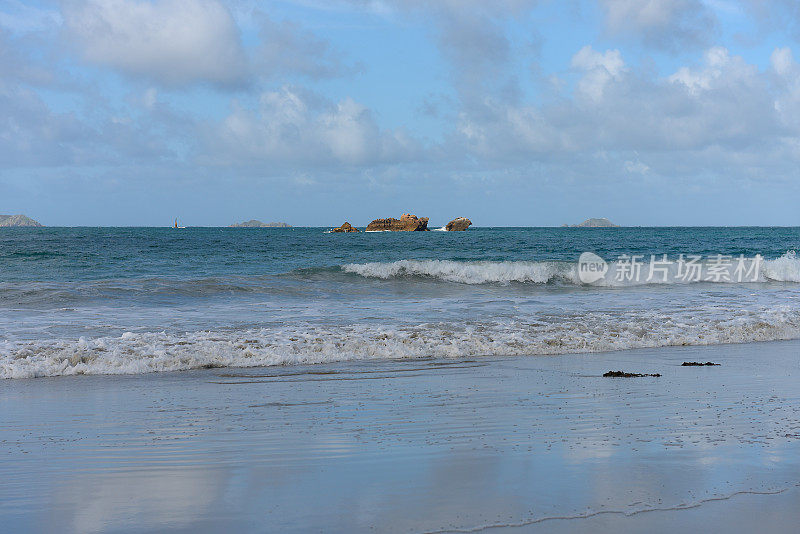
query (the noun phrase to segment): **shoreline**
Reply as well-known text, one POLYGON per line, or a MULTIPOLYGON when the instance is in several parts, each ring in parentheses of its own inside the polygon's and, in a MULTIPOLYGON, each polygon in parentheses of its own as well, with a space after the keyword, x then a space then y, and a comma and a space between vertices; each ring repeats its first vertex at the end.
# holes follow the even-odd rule
MULTIPOLYGON (((108 342, 135 339, 135 335, 126 332, 122 336, 64 342, 59 340, 50 344, 77 355, 70 357, 57 357, 50 365, 56 365, 47 374, 28 376, 15 376, 6 361, 6 372, 0 367, 0 381, 12 381, 85 376, 134 376, 155 374, 184 373, 207 370, 250 370, 284 368, 302 368, 308 366, 343 365, 363 363, 379 364, 384 361, 388 364, 405 362, 409 364, 434 359, 457 363, 468 359, 487 360, 511 358, 548 358, 564 356, 584 356, 625 353, 630 351, 684 349, 738 345, 800 341, 795 331, 788 331, 776 337, 757 338, 744 341, 713 341, 705 343, 679 342, 662 345, 643 345, 614 348, 592 348, 582 347, 575 350, 551 351, 547 350, 525 353, 496 353, 492 354, 468 353, 459 356, 421 355, 366 357, 360 354, 340 359, 288 359, 284 356, 265 357, 231 361, 218 357, 194 362, 185 367, 163 369, 156 367, 145 368, 143 362, 138 362, 134 370, 119 370, 109 366, 108 370, 87 372, 75 366, 88 367, 85 351, 97 350, 105 354, 108 342), (73 366, 55 373, 56 368, 66 364, 73 366)), ((168 334, 161 332, 147 332, 143 334, 147 339, 171 339, 168 334)), ((217 347, 199 344, 186 349, 195 353, 208 351, 217 347)), ((240 336, 244 343, 255 343, 255 340, 245 340, 258 335, 251 332, 243 332, 240 336)), ((218 339, 219 334, 214 332, 200 332, 193 335, 204 334, 218 339)), ((114 359, 96 365, 121 364, 114 359)), ((187 341, 170 341, 174 345, 189 345, 187 341)), ((23 342, 22 347, 36 342, 23 342)), ((180 361, 187 361, 187 354, 180 361)), ((162 340, 167 346, 171 343, 162 340)), ((529 343, 531 349, 536 345, 529 343)))
MULTIPOLYGON (((513 531, 569 531, 574 528, 666 531, 675 518, 693 525, 748 525, 765 500, 788 509, 797 502, 800 475, 800 385, 797 380, 800 340, 694 347, 669 347, 559 356, 342 362, 336 364, 236 369, 212 369, 133 375, 93 375, 65 379, 4 381, 0 396, 7 417, 0 438, 6 453, 1 466, 0 521, 16 532, 47 530, 56 525, 65 532, 217 531, 223 528, 256 531, 265 524, 279 531, 471 531, 502 526, 513 531), (608 370, 658 374, 662 377, 602 378, 608 370), (681 367, 683 361, 714 361, 719 367, 681 367), (778 496, 738 495, 787 490, 778 496)), ((789 511, 772 531, 790 531, 795 514, 789 511)))

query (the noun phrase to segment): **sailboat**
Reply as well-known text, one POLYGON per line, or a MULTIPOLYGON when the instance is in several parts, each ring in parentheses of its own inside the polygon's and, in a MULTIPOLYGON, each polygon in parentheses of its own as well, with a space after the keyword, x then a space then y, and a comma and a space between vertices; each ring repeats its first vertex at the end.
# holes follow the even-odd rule
POLYGON ((178 223, 178 219, 176 218, 174 222, 174 228, 176 229, 180 229, 187 228, 184 226, 179 226, 178 223))

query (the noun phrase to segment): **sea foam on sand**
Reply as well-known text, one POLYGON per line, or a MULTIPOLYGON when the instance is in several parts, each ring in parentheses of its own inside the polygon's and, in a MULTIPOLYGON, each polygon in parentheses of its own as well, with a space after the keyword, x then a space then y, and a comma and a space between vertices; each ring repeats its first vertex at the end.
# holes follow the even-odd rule
POLYGON ((311 324, 229 331, 204 331, 180 333, 154 332, 126 332, 120 336, 51 340, 0 342, 0 378, 24 378, 84 374, 133 374, 194 369, 206 367, 245 367, 325 363, 354 360, 388 360, 432 357, 456 359, 490 356, 525 355, 529 356, 592 352, 678 345, 703 345, 791 339, 800 337, 800 312, 790 306, 771 306, 758 309, 730 310, 720 317, 691 308, 671 314, 663 310, 606 313, 596 312, 547 318, 459 324, 445 323, 426 323, 386 326, 370 324, 341 325, 326 327, 311 324))

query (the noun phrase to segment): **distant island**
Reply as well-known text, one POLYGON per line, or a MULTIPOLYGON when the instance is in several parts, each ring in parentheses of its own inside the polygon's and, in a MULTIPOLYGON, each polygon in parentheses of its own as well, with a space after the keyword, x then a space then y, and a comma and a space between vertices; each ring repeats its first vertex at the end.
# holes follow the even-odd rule
POLYGON ((606 218, 591 218, 579 224, 575 225, 571 225, 565 224, 561 227, 597 227, 602 228, 619 227, 619 225, 616 225, 606 218))
POLYGON ((42 227, 43 225, 36 221, 22 214, 16 215, 0 215, 0 227, 42 227))
POLYGON ((273 222, 265 223, 261 221, 253 219, 245 222, 231 224, 230 227, 241 228, 289 228, 292 226, 284 222, 273 222))

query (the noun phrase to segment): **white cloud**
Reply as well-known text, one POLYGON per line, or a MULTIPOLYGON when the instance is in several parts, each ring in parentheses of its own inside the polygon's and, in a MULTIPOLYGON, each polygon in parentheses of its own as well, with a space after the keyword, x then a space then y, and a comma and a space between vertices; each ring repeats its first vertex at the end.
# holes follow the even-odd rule
POLYGON ((115 117, 108 114, 95 125, 74 113, 56 112, 49 108, 34 91, 24 87, 0 83, 0 165, 4 168, 27 167, 75 166, 140 162, 158 162, 165 158, 172 157, 172 153, 161 132, 150 124, 137 123, 126 117, 115 117))
POLYGON ((606 19, 606 25, 613 34, 632 34, 646 44, 657 48, 674 49, 689 46, 703 45, 707 43, 716 25, 715 17, 701 0, 600 0, 606 19))
POLYGON ((63 7, 63 15, 66 31, 88 61, 110 67, 129 75, 146 78, 165 85, 181 85, 201 82, 219 85, 235 85, 243 83, 247 76, 247 65, 238 30, 228 10, 216 0, 156 0, 152 2, 131 0, 88 0, 66 2, 63 7))
POLYGON ((439 0, 432 2, 425 0, 349 0, 350 3, 377 13, 390 13, 394 10, 413 10, 436 11, 440 12, 445 11, 479 12, 491 16, 504 16, 524 11, 540 3, 540 0, 499 0, 489 3, 484 0, 439 0))
MULTIPOLYGON (((528 52, 505 26, 507 18, 525 14, 536 2, 509 0, 496 5, 474 0, 430 3, 419 0, 389 0, 369 3, 371 11, 431 19, 440 51, 449 65, 454 90, 435 136, 443 142, 426 146, 402 129, 380 128, 374 112, 342 93, 335 102, 295 86, 244 93, 222 121, 201 123, 190 116, 169 132, 171 118, 139 120, 140 115, 162 116, 173 96, 163 86, 199 83, 226 85, 251 82, 258 76, 287 83, 286 77, 297 75, 314 79, 337 75, 343 67, 326 42, 289 21, 262 18, 260 42, 247 38, 249 59, 227 9, 214 0, 92 0, 64 5, 67 30, 89 60, 147 80, 130 88, 137 108, 129 115, 115 103, 83 120, 73 115, 52 113, 35 92, 16 90, 0 95, 0 111, 8 110, 1 144, 9 161, 85 162, 107 151, 132 161, 154 147, 137 145, 136 138, 172 138, 177 156, 169 161, 193 166, 197 162, 182 154, 204 154, 199 162, 231 167, 241 164, 276 175, 304 177, 336 172, 356 176, 351 170, 395 166, 400 174, 443 170, 442 174, 500 169, 523 176, 528 165, 550 165, 556 176, 597 176, 596 165, 612 176, 647 175, 647 180, 678 175, 730 176, 771 172, 790 176, 800 158, 800 71, 789 47, 774 50, 767 68, 759 68, 725 48, 714 46, 668 75, 657 75, 651 65, 628 64, 619 50, 577 45, 564 79, 513 91, 521 57, 528 52), (49 149, 34 151, 37 138, 49 149)), ((645 0, 634 2, 604 0, 610 30, 628 31, 616 26, 628 15, 631 30, 658 35, 682 24, 694 2, 645 0)), ((0 66, 25 64, 0 48, 0 66)), ((26 73, 23 83, 32 86, 39 73, 26 73)), ((6 68, 13 77, 24 71, 6 68)))
POLYGON ((626 171, 632 174, 639 174, 643 175, 647 174, 650 169, 648 166, 640 161, 634 161, 628 160, 624 162, 624 167, 626 171))
POLYGON ((455 143, 487 164, 512 165, 534 161, 571 173, 589 173, 599 160, 608 173, 608 165, 616 165, 618 176, 634 173, 672 178, 681 175, 703 175, 728 180, 745 175, 771 177, 776 173, 790 173, 798 162, 800 131, 800 70, 788 50, 778 49, 773 55, 772 68, 765 72, 721 47, 709 48, 699 64, 679 68, 670 76, 658 77, 650 71, 627 66, 618 51, 598 51, 586 46, 573 57, 572 66, 581 74, 571 95, 568 86, 553 84, 541 99, 542 105, 518 104, 487 98, 478 109, 462 109, 455 143))
POLYGON ((703 91, 707 91, 724 87, 739 88, 754 84, 762 85, 757 67, 748 64, 740 57, 731 55, 728 49, 721 47, 713 47, 704 54, 704 64, 698 68, 682 67, 667 79, 671 82, 680 84, 696 95, 703 91))
MULTIPOLYGON (((24 47, 20 47, 23 37, 10 39, 0 30, 0 72, 5 73, 0 79, 0 168, 88 166, 139 162, 146 161, 155 163, 174 157, 172 139, 167 139, 169 135, 181 136, 173 123, 175 116, 168 110, 160 109, 157 118, 145 115, 133 118, 118 107, 111 107, 104 97, 87 85, 76 83, 70 75, 49 61, 43 61, 24 47), (41 87, 67 95, 67 105, 55 106, 38 92, 41 87)), ((157 106, 155 90, 150 90, 137 102, 151 108, 157 106)))
POLYGON ((261 95, 258 108, 254 110, 235 103, 233 111, 218 125, 210 125, 206 135, 207 152, 212 159, 235 163, 258 163, 288 164, 305 168, 319 165, 350 166, 376 165, 407 160, 421 153, 421 145, 400 131, 387 131, 379 128, 370 110, 349 98, 334 104, 297 88, 285 87, 277 91, 266 92, 261 95))
POLYGON ((560 131, 545 115, 541 109, 530 105, 515 106, 495 99, 485 99, 478 114, 464 111, 459 115, 456 143, 464 146, 451 147, 450 152, 456 154, 465 152, 484 160, 502 160, 510 158, 545 158, 575 149, 567 131, 560 131))
POLYGON ((625 70, 625 64, 618 50, 609 50, 603 53, 595 51, 592 47, 587 45, 580 50, 572 59, 571 63, 572 67, 581 70, 584 74, 577 86, 579 92, 595 100, 601 98, 606 85, 613 80, 618 80, 625 70))
POLYGON ((790 48, 786 47, 787 48, 778 48, 773 51, 770 58, 770 62, 772 67, 778 75, 785 76, 791 73, 795 64, 793 59, 793 55, 790 48))
POLYGON ((625 64, 618 50, 608 50, 603 53, 597 52, 588 44, 573 56, 571 63, 573 67, 579 68, 588 71, 596 69, 601 69, 608 73, 611 77, 618 77, 624 68, 625 64))
MULTIPOLYGON (((800 129, 800 90, 800 66, 794 59, 790 48, 778 48, 771 54, 771 65, 774 76, 774 83, 778 89, 774 106, 781 122, 787 127, 795 129, 800 129)), ((795 144, 800 146, 800 139, 796 139, 795 144)))
POLYGON ((142 97, 142 103, 146 108, 151 109, 155 106, 158 100, 158 91, 153 87, 147 89, 142 97))

